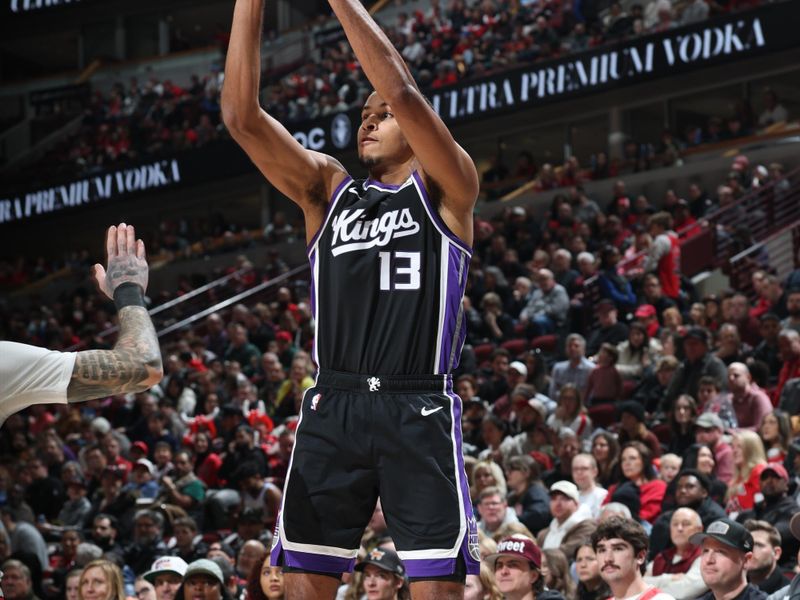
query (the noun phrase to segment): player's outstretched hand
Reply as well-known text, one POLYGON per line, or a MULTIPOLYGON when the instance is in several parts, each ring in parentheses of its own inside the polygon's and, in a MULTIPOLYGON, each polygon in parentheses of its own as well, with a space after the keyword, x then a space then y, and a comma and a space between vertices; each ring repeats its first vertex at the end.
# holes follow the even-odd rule
POLYGON ((134 227, 121 222, 118 226, 109 227, 106 238, 107 268, 99 264, 94 265, 93 275, 100 290, 112 300, 115 288, 124 283, 135 283, 141 286, 142 290, 146 291, 148 280, 148 266, 146 260, 144 242, 140 239, 136 240, 134 227))

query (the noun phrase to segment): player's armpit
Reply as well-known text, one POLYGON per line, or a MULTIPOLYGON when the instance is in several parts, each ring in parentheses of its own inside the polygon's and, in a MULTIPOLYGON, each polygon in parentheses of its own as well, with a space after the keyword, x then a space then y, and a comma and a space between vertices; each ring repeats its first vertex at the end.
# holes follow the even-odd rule
POLYGON ((94 350, 78 352, 76 358, 71 380, 67 389, 67 398, 69 402, 83 401, 117 394, 145 391, 160 381, 163 375, 159 345, 155 330, 147 312, 143 307, 129 306, 120 310, 119 316, 121 333, 118 342, 112 350, 94 350))

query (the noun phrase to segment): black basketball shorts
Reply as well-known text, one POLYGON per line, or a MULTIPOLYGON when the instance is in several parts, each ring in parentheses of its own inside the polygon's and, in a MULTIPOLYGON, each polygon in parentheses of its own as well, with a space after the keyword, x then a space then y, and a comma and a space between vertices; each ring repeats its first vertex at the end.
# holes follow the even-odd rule
POLYGON ((461 400, 452 390, 452 378, 448 375, 401 377, 373 376, 321 371, 316 384, 305 393, 271 553, 271 564, 303 571, 337 574, 352 571, 365 527, 367 526, 379 496, 389 531, 410 578, 440 578, 454 575, 459 558, 469 574, 479 574, 478 536, 462 459, 461 400))

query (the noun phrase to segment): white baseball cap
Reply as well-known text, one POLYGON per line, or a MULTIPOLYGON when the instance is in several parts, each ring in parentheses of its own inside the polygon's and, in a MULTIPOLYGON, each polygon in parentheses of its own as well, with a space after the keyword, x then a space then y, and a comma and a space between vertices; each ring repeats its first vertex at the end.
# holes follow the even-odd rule
POLYGON ((514 361, 509 364, 509 369, 513 369, 517 371, 523 378, 526 378, 528 374, 527 368, 525 364, 519 361, 514 361))
POLYGON ((550 490, 552 492, 558 492, 570 498, 579 503, 579 491, 577 487, 574 483, 565 480, 561 480, 551 485, 550 490))
POLYGON ((154 585, 156 576, 163 573, 174 573, 183 578, 188 565, 182 558, 175 556, 163 556, 158 558, 152 563, 150 571, 146 572, 143 576, 143 578, 154 585))

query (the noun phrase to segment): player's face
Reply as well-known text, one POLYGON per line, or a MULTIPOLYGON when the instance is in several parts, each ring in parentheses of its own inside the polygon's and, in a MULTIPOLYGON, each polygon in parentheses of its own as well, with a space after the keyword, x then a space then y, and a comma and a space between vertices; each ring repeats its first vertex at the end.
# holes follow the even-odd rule
POLYGON ((372 565, 367 565, 364 570, 364 587, 366 594, 367 600, 393 600, 396 596, 396 591, 402 586, 402 582, 391 573, 372 565))
POLYGON ((376 167, 387 161, 396 162, 402 162, 410 159, 412 155, 410 147, 402 134, 392 112, 391 108, 378 94, 373 92, 368 98, 362 110, 362 122, 358 132, 358 152, 361 163, 368 168, 376 167))

